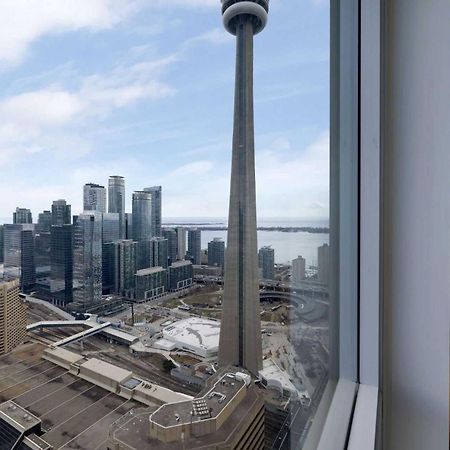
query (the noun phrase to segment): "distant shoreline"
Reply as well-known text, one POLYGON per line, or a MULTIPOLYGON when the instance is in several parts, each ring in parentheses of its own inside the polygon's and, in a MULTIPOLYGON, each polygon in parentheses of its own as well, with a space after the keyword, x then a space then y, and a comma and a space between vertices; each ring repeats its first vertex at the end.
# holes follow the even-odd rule
MULTIPOLYGON (((257 228, 258 231, 281 232, 288 233, 292 233, 305 232, 315 234, 329 234, 329 227, 302 227, 290 226, 286 227, 282 226, 274 226, 272 227, 262 226, 257 228)), ((162 224, 167 227, 173 226, 196 227, 203 231, 227 231, 229 227, 219 226, 204 226, 207 225, 215 225, 210 223, 173 223, 169 224, 162 224)))

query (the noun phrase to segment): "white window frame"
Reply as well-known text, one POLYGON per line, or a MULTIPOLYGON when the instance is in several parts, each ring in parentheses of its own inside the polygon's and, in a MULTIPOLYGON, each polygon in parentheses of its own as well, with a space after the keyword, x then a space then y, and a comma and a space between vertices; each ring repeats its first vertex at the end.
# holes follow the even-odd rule
POLYGON ((339 305, 334 312, 339 324, 333 326, 333 309, 330 301, 330 344, 334 338, 339 342, 337 359, 330 361, 330 380, 309 432, 304 450, 368 450, 377 448, 379 426, 377 422, 380 405, 380 310, 381 274, 380 269, 381 217, 380 213, 381 183, 381 133, 380 129, 382 93, 381 86, 381 38, 382 0, 330 0, 331 44, 331 107, 330 162, 330 247, 335 249, 331 263, 335 273, 336 283, 330 282, 330 300, 338 292, 339 305))

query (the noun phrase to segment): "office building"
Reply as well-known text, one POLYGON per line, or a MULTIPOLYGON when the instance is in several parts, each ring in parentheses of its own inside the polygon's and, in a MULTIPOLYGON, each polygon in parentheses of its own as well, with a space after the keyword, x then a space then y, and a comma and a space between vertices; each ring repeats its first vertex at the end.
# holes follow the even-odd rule
POLYGON ((36 278, 34 246, 34 224, 4 224, 4 272, 6 276, 20 279, 20 287, 24 292, 28 292, 34 288, 36 278))
POLYGON ((169 290, 173 291, 177 291, 188 287, 193 284, 193 264, 189 261, 178 261, 169 266, 168 279, 169 277, 169 290))
POLYGON ((275 279, 274 256, 274 251, 270 246, 265 246, 260 249, 258 255, 259 262, 259 266, 262 270, 262 278, 264 279, 271 280, 275 279))
POLYGON ((118 288, 118 273, 119 275, 118 266, 118 247, 117 242, 107 242, 103 243, 102 248, 102 294, 109 294, 116 293, 118 288))
POLYGON ((268 0, 239 1, 233 0, 222 0, 223 21, 227 31, 236 36, 237 46, 234 118, 234 127, 228 229, 227 256, 225 270, 222 323, 228 324, 221 329, 219 352, 219 362, 222 366, 237 365, 245 368, 256 375, 262 367, 262 352, 257 253, 254 133, 253 90, 253 35, 263 30, 266 24, 269 6, 268 0), (233 323, 237 324, 233 327, 227 326, 233 323))
POLYGON ((201 229, 188 229, 188 254, 190 258, 194 265, 201 265, 201 229))
POLYGON ((167 287, 167 270, 161 267, 153 267, 140 270, 138 270, 135 276, 135 299, 139 302, 147 301, 158 297, 166 293, 167 287))
POLYGON ((168 242, 168 251, 169 265, 176 261, 177 259, 177 254, 178 240, 176 231, 172 228, 165 228, 161 231, 163 236, 168 242))
POLYGON ((121 295, 128 298, 133 298, 135 287, 135 276, 137 269, 136 265, 137 251, 137 243, 131 240, 123 240, 117 243, 119 260, 118 265, 119 270, 118 279, 119 284, 118 287, 117 292, 121 295))
POLYGON ((13 224, 31 224, 33 223, 32 218, 32 214, 30 209, 22 208, 17 207, 15 212, 13 214, 13 224))
POLYGON ((102 242, 112 242, 120 240, 120 215, 116 213, 103 213, 102 216, 102 242))
POLYGON ((293 283, 298 283, 305 279, 306 267, 306 261, 302 256, 298 256, 297 258, 292 261, 292 274, 291 279, 293 283))
POLYGON ((73 298, 73 226, 69 224, 55 225, 51 227, 51 255, 50 290, 51 296, 53 302, 62 306, 72 302, 73 298))
POLYGON ((168 268, 168 240, 164 238, 160 237, 153 237, 149 242, 150 252, 149 250, 150 262, 150 267, 159 267, 168 268))
POLYGON ((145 188, 144 191, 151 193, 152 199, 151 213, 152 221, 152 236, 157 236, 157 237, 161 236, 162 228, 162 186, 153 186, 155 187, 145 188))
POLYGON ((74 300, 78 305, 89 306, 101 301, 102 297, 102 214, 97 212, 85 212, 79 215, 74 226, 74 251, 73 294, 74 300))
POLYGON ((83 191, 83 199, 84 211, 96 211, 102 213, 106 213, 106 191, 105 187, 97 184, 92 183, 84 184, 83 191))
POLYGON ((330 253, 328 244, 324 244, 318 248, 318 281, 319 281, 328 285, 329 281, 330 263, 330 253))
POLYGON ((19 296, 20 290, 20 281, 17 279, 8 279, 0 280, 0 355, 4 354, 9 352, 19 345, 25 340, 27 333, 26 329, 27 323, 27 319, 26 306, 19 296))
POLYGON ((44 211, 38 215, 38 220, 36 228, 36 232, 39 233, 50 233, 50 229, 52 224, 52 215, 51 211, 44 211))
POLYGON ((208 244, 208 265, 217 267, 224 268, 225 260, 225 245, 224 241, 220 238, 215 238, 210 242, 208 244))
POLYGON ((183 227, 178 227, 176 228, 177 240, 177 260, 184 260, 184 259, 186 255, 186 229, 183 227))
POLYGON ((138 242, 140 241, 149 240, 152 236, 152 218, 151 214, 152 210, 152 195, 150 192, 140 191, 135 191, 132 196, 132 224, 133 240, 138 242))
POLYGON ((108 183, 108 213, 115 213, 119 214, 120 239, 126 239, 125 212, 125 179, 121 176, 110 176, 108 183))
POLYGON ((43 232, 35 234, 34 239, 34 254, 36 273, 36 278, 46 278, 50 276, 51 255, 51 232, 43 232))
POLYGON ((60 226, 62 225, 71 224, 71 205, 68 205, 64 199, 61 199, 53 201, 52 206, 52 225, 56 225, 60 226))
POLYGON ((125 213, 125 238, 127 239, 131 239, 133 238, 132 227, 132 214, 130 213, 125 213))

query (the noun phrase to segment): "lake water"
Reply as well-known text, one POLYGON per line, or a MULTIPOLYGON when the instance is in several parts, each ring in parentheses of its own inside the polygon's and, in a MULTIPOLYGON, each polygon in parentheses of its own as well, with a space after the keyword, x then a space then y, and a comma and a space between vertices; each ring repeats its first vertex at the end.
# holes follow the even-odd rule
MULTIPOLYGON (((283 263, 290 262, 300 255, 304 257, 307 265, 317 265, 317 249, 325 243, 329 243, 329 234, 298 232, 262 231, 258 231, 258 248, 269 245, 275 250, 275 263, 283 263)), ((263 227, 305 227, 309 226, 314 227, 328 227, 328 220, 311 220, 286 218, 272 219, 258 219, 258 226, 263 227)), ((172 218, 163 221, 165 226, 176 224, 183 224, 187 226, 196 226, 199 228, 211 226, 226 227, 226 220, 222 218, 197 218, 193 219, 185 218, 172 218)), ((202 231, 202 248, 205 249, 210 241, 216 237, 222 238, 226 242, 227 231, 207 231, 202 231)))

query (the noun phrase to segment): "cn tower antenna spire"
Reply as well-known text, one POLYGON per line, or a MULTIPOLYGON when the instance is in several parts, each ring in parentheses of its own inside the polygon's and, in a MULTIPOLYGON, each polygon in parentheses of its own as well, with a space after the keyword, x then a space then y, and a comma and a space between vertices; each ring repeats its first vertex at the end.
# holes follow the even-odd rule
POLYGON ((224 366, 230 364, 245 368, 255 375, 262 369, 262 350, 257 250, 254 135, 253 88, 253 36, 263 30, 266 26, 269 8, 269 0, 222 0, 223 23, 228 32, 236 36, 236 73, 231 181, 228 226, 228 238, 226 255, 223 308, 219 348, 219 364, 224 366))

